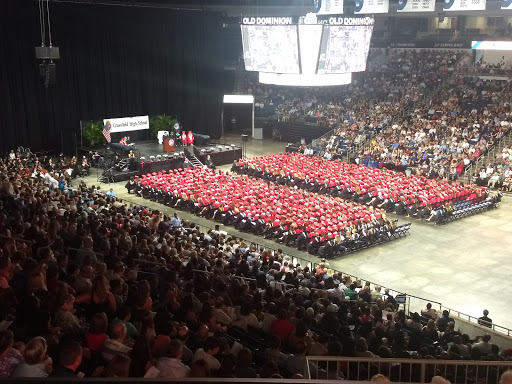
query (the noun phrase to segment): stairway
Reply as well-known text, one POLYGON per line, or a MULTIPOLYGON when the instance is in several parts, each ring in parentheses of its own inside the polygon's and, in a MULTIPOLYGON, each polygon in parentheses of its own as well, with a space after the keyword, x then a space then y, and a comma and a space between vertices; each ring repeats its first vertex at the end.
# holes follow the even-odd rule
POLYGON ((204 167, 204 166, 195 155, 191 155, 189 158, 190 161, 194 167, 204 167))

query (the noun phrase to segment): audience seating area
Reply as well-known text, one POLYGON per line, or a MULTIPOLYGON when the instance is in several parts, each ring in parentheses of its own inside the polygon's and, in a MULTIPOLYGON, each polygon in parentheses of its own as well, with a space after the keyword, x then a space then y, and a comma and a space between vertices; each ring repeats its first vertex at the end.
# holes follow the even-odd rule
MULTIPOLYGON (((448 312, 441 315, 427 307, 430 318, 425 327, 415 312, 409 318, 401 305, 403 297, 395 297, 386 289, 352 280, 349 276, 331 270, 325 261, 313 269, 296 264, 279 250, 271 251, 229 236, 218 229, 201 232, 195 224, 140 205, 126 204, 112 195, 81 183, 78 190, 68 190, 26 170, 34 167, 35 159, 18 158, 0 160, 0 316, 3 327, 0 331, 0 378, 63 378, 71 380, 81 377, 152 377, 167 379, 214 377, 227 378, 287 378, 304 376, 306 356, 370 356, 412 358, 414 354, 425 358, 502 360, 510 356, 510 350, 501 351, 486 338, 482 341, 473 341, 457 332, 448 312)), ((243 202, 252 209, 246 215, 258 215, 256 204, 264 205, 264 194, 308 199, 308 192, 204 169, 196 174, 190 169, 146 176, 144 182, 179 188, 181 180, 189 182, 206 179, 212 183, 198 185, 210 189, 203 197, 197 195, 201 190, 190 183, 173 205, 195 207, 190 198, 211 199, 214 212, 221 216, 226 214, 214 200, 222 188, 246 187, 253 191, 252 201, 243 202)), ((370 215, 370 208, 320 195, 311 207, 327 205, 326 220, 331 213, 353 215, 350 221, 368 224, 366 216, 377 219, 375 225, 392 225, 377 209, 370 215)), ((319 378, 333 378, 321 364, 313 367, 319 378)), ((408 225, 394 228, 394 236, 403 236, 408 225)), ((284 206, 269 212, 277 217, 284 206)))

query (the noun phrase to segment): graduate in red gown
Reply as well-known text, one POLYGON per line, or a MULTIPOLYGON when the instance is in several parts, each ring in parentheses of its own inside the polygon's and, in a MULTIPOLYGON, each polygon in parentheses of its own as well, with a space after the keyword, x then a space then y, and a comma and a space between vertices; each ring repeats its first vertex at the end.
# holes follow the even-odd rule
POLYGON ((188 131, 188 145, 193 145, 194 141, 194 136, 192 132, 193 131, 188 131))
POLYGON ((187 144, 187 136, 185 132, 186 131, 182 131, 181 138, 183 147, 184 146, 188 145, 187 144))

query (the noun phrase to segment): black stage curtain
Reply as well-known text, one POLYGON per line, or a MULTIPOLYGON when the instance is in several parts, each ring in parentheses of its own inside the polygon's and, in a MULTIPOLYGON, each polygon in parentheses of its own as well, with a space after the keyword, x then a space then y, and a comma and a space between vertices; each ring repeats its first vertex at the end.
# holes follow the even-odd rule
POLYGON ((221 15, 216 13, 186 12, 135 7, 92 5, 50 2, 53 45, 60 47, 61 59, 57 61, 57 81, 53 88, 45 89, 39 76, 38 62, 35 58, 34 47, 41 44, 40 35, 38 2, 29 0, 10 1, 0 14, 0 127, 2 134, 0 154, 21 145, 36 151, 42 148, 60 151, 62 144, 66 152, 73 153, 80 134, 80 120, 98 120, 105 118, 176 112, 185 130, 219 136, 221 131, 220 121, 222 78, 223 73, 221 36, 222 26, 221 15))

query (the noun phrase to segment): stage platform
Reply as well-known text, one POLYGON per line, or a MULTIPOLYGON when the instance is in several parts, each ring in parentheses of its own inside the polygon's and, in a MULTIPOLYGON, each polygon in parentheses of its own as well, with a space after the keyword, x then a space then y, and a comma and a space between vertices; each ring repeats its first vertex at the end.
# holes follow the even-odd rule
POLYGON ((164 171, 171 169, 181 168, 186 157, 190 159, 194 155, 201 163, 205 164, 207 156, 210 155, 212 161, 215 166, 231 165, 235 161, 242 157, 242 148, 225 140, 217 140, 206 145, 193 145, 185 146, 177 145, 174 152, 165 152, 162 144, 160 144, 155 140, 139 142, 125 148, 118 148, 118 146, 106 146, 93 149, 102 155, 107 164, 118 155, 121 159, 126 157, 131 148, 135 156, 135 160, 128 170, 120 171, 112 170, 112 174, 115 181, 124 181, 135 175, 164 171))
MULTIPOLYGON (((132 149, 136 157, 139 162, 147 161, 158 156, 170 158, 183 157, 189 155, 195 155, 203 164, 207 155, 210 155, 215 165, 223 165, 230 164, 242 156, 241 147, 222 140, 218 140, 207 145, 193 145, 185 146, 177 145, 174 152, 165 152, 163 146, 164 145, 152 140, 140 142, 128 148, 132 149)), ((110 150, 121 155, 122 153, 115 148, 108 146, 106 151, 110 150)), ((105 148, 102 148, 96 151, 105 154, 105 148)))

